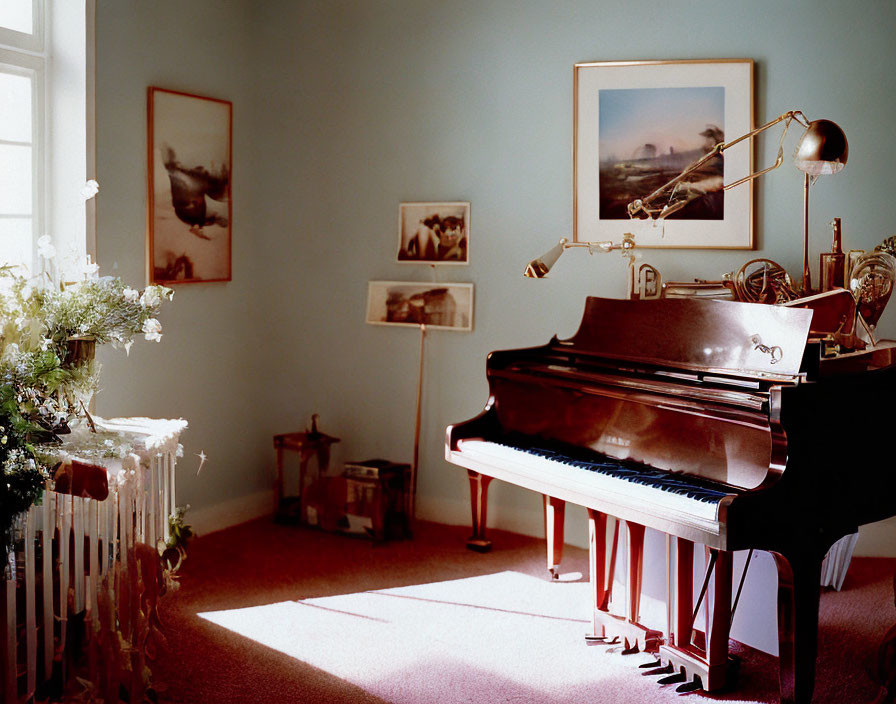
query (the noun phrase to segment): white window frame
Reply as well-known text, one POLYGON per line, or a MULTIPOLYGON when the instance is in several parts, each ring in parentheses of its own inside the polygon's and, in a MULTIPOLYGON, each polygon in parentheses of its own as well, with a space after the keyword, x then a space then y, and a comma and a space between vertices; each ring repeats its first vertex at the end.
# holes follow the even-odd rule
POLYGON ((32 269, 37 265, 36 242, 43 234, 50 234, 58 250, 96 256, 95 207, 92 201, 85 205, 79 194, 87 179, 95 178, 95 128, 94 105, 95 67, 95 0, 66 0, 60 3, 49 3, 45 0, 33 0, 33 35, 0 28, 0 66, 4 71, 32 76, 32 269), (79 74, 83 70, 84 82, 73 91, 70 79, 72 62, 76 63, 79 74), (68 71, 66 81, 53 77, 64 70, 68 71), (84 23, 82 36, 77 30, 81 19, 84 23))
MULTIPOLYGON (((36 263, 36 242, 45 226, 45 164, 46 106, 47 102, 46 83, 46 69, 47 59, 44 43, 45 35, 44 18, 44 0, 34 0, 32 7, 33 34, 27 34, 0 27, 0 69, 5 73, 31 78, 31 171, 32 175, 31 198, 31 267, 36 263)), ((25 213, 13 213, 12 217, 25 213)))
POLYGON ((40 53, 44 51, 44 43, 46 35, 45 29, 46 25, 45 0, 32 0, 32 23, 33 33, 29 34, 16 31, 0 26, 0 44, 30 52, 40 53))

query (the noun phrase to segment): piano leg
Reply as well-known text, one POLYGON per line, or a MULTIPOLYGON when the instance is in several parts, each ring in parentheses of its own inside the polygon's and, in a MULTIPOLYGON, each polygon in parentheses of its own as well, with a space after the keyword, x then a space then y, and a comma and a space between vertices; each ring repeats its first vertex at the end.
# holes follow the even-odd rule
POLYGON ((643 651, 656 652, 663 634, 659 631, 647 628, 638 622, 643 569, 644 526, 626 521, 628 536, 628 584, 626 612, 624 618, 610 613, 608 609, 615 569, 616 545, 620 521, 617 520, 613 538, 608 571, 606 557, 607 515, 589 508, 589 553, 591 578, 594 591, 593 614, 593 634, 586 639, 614 643, 619 638, 624 639, 624 654, 643 651))
POLYGON ((706 643, 707 674, 703 687, 708 691, 712 691, 725 685, 728 679, 729 660, 728 655, 729 634, 732 616, 733 554, 728 551, 706 549, 707 559, 714 553, 716 562, 712 591, 707 594, 705 635, 706 643))
POLYGON ((693 569, 694 545, 691 541, 681 538, 676 538, 676 546, 675 593, 672 597, 675 603, 675 629, 672 635, 672 644, 681 649, 689 648, 692 642, 693 616, 693 569))
POLYGON ((547 553, 547 568, 553 581, 559 578, 559 567, 562 559, 564 540, 564 533, 565 501, 544 494, 544 516, 547 553))
POLYGON ((488 552, 491 548, 491 542, 485 536, 487 513, 487 489, 493 478, 471 470, 467 470, 470 483, 473 534, 467 541, 467 548, 479 552, 488 552))
POLYGON ((818 617, 822 558, 805 553, 788 556, 772 552, 778 568, 778 610, 780 689, 782 704, 809 704, 813 694, 817 651, 818 617))
POLYGON ((668 597, 675 603, 673 631, 667 644, 660 647, 660 658, 663 663, 670 665, 675 673, 692 677, 692 684, 707 691, 717 690, 729 683, 730 662, 728 656, 728 641, 732 610, 731 602, 733 561, 731 552, 706 548, 707 569, 701 596, 705 601, 705 627, 703 643, 695 643, 694 623, 695 619, 693 571, 694 547, 692 542, 682 538, 676 538, 676 555, 674 581, 675 594, 668 597))
MULTIPOLYGON (((607 515, 603 513, 592 509, 588 509, 589 523, 589 563, 591 584, 594 590, 594 610, 607 610, 612 582, 613 574, 613 567, 610 568, 609 576, 607 576, 606 552, 607 522, 607 515)), ((614 537, 614 555, 615 559, 615 535, 614 537)))
POLYGON ((641 590, 643 581, 643 556, 645 529, 643 525, 638 524, 627 521, 629 566, 627 611, 626 616, 631 623, 637 623, 639 619, 641 590))

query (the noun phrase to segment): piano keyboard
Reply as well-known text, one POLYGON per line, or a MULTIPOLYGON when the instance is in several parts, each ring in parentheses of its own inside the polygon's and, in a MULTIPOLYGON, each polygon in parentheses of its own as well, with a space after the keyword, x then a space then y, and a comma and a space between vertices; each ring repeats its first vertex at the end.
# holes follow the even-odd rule
POLYGON ((590 457, 571 457, 559 450, 547 447, 521 447, 478 439, 464 439, 458 442, 458 452, 472 460, 502 465, 520 475, 530 475, 541 483, 555 483, 560 486, 572 486, 579 491, 584 489, 596 496, 605 495, 611 502, 633 505, 648 511, 651 506, 662 509, 661 513, 683 514, 706 522, 718 522, 720 505, 725 497, 736 493, 735 489, 687 475, 660 470, 630 461, 617 460, 597 455, 590 457))

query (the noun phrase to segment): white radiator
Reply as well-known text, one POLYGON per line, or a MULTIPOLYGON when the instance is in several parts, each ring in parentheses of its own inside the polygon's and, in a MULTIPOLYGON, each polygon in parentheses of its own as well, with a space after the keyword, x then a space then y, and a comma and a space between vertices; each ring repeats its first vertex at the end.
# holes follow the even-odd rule
POLYGON ((96 418, 97 434, 83 423, 76 425, 58 449, 60 461, 75 459, 107 469, 109 495, 104 501, 46 491, 41 506, 33 506, 21 517, 15 529, 15 549, 10 552, 6 579, 0 579, 4 634, 0 647, 2 658, 2 702, 30 701, 38 686, 52 678, 65 679, 64 665, 69 646, 68 617, 83 613, 86 633, 90 633, 102 589, 115 605, 113 580, 102 580, 118 561, 123 575, 135 567, 134 546, 141 542, 154 547, 169 536, 168 518, 175 510, 175 463, 182 450, 177 440, 187 425, 186 421, 137 418, 104 420, 96 418))

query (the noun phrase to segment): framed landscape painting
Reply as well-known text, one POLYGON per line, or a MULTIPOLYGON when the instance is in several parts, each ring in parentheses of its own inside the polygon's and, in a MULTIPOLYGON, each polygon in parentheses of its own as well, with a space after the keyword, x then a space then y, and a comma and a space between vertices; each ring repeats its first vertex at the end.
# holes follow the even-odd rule
POLYGON ((418 326, 425 324, 428 328, 461 331, 471 331, 473 322, 473 283, 427 283, 384 281, 370 281, 368 291, 366 322, 379 325, 418 326))
POLYGON ((753 163, 752 140, 746 140, 713 157, 657 200, 668 199, 670 216, 658 219, 632 220, 629 215, 628 204, 650 195, 710 151, 716 143, 730 141, 753 129, 752 59, 720 60, 603 62, 574 65, 574 240, 583 242, 618 240, 623 232, 633 232, 638 247, 749 249, 753 247, 752 181, 726 191, 722 187, 751 173, 753 163))
POLYGON ((232 156, 232 104, 228 101, 151 87, 148 91, 148 264, 150 282, 164 284, 231 280, 232 156))

